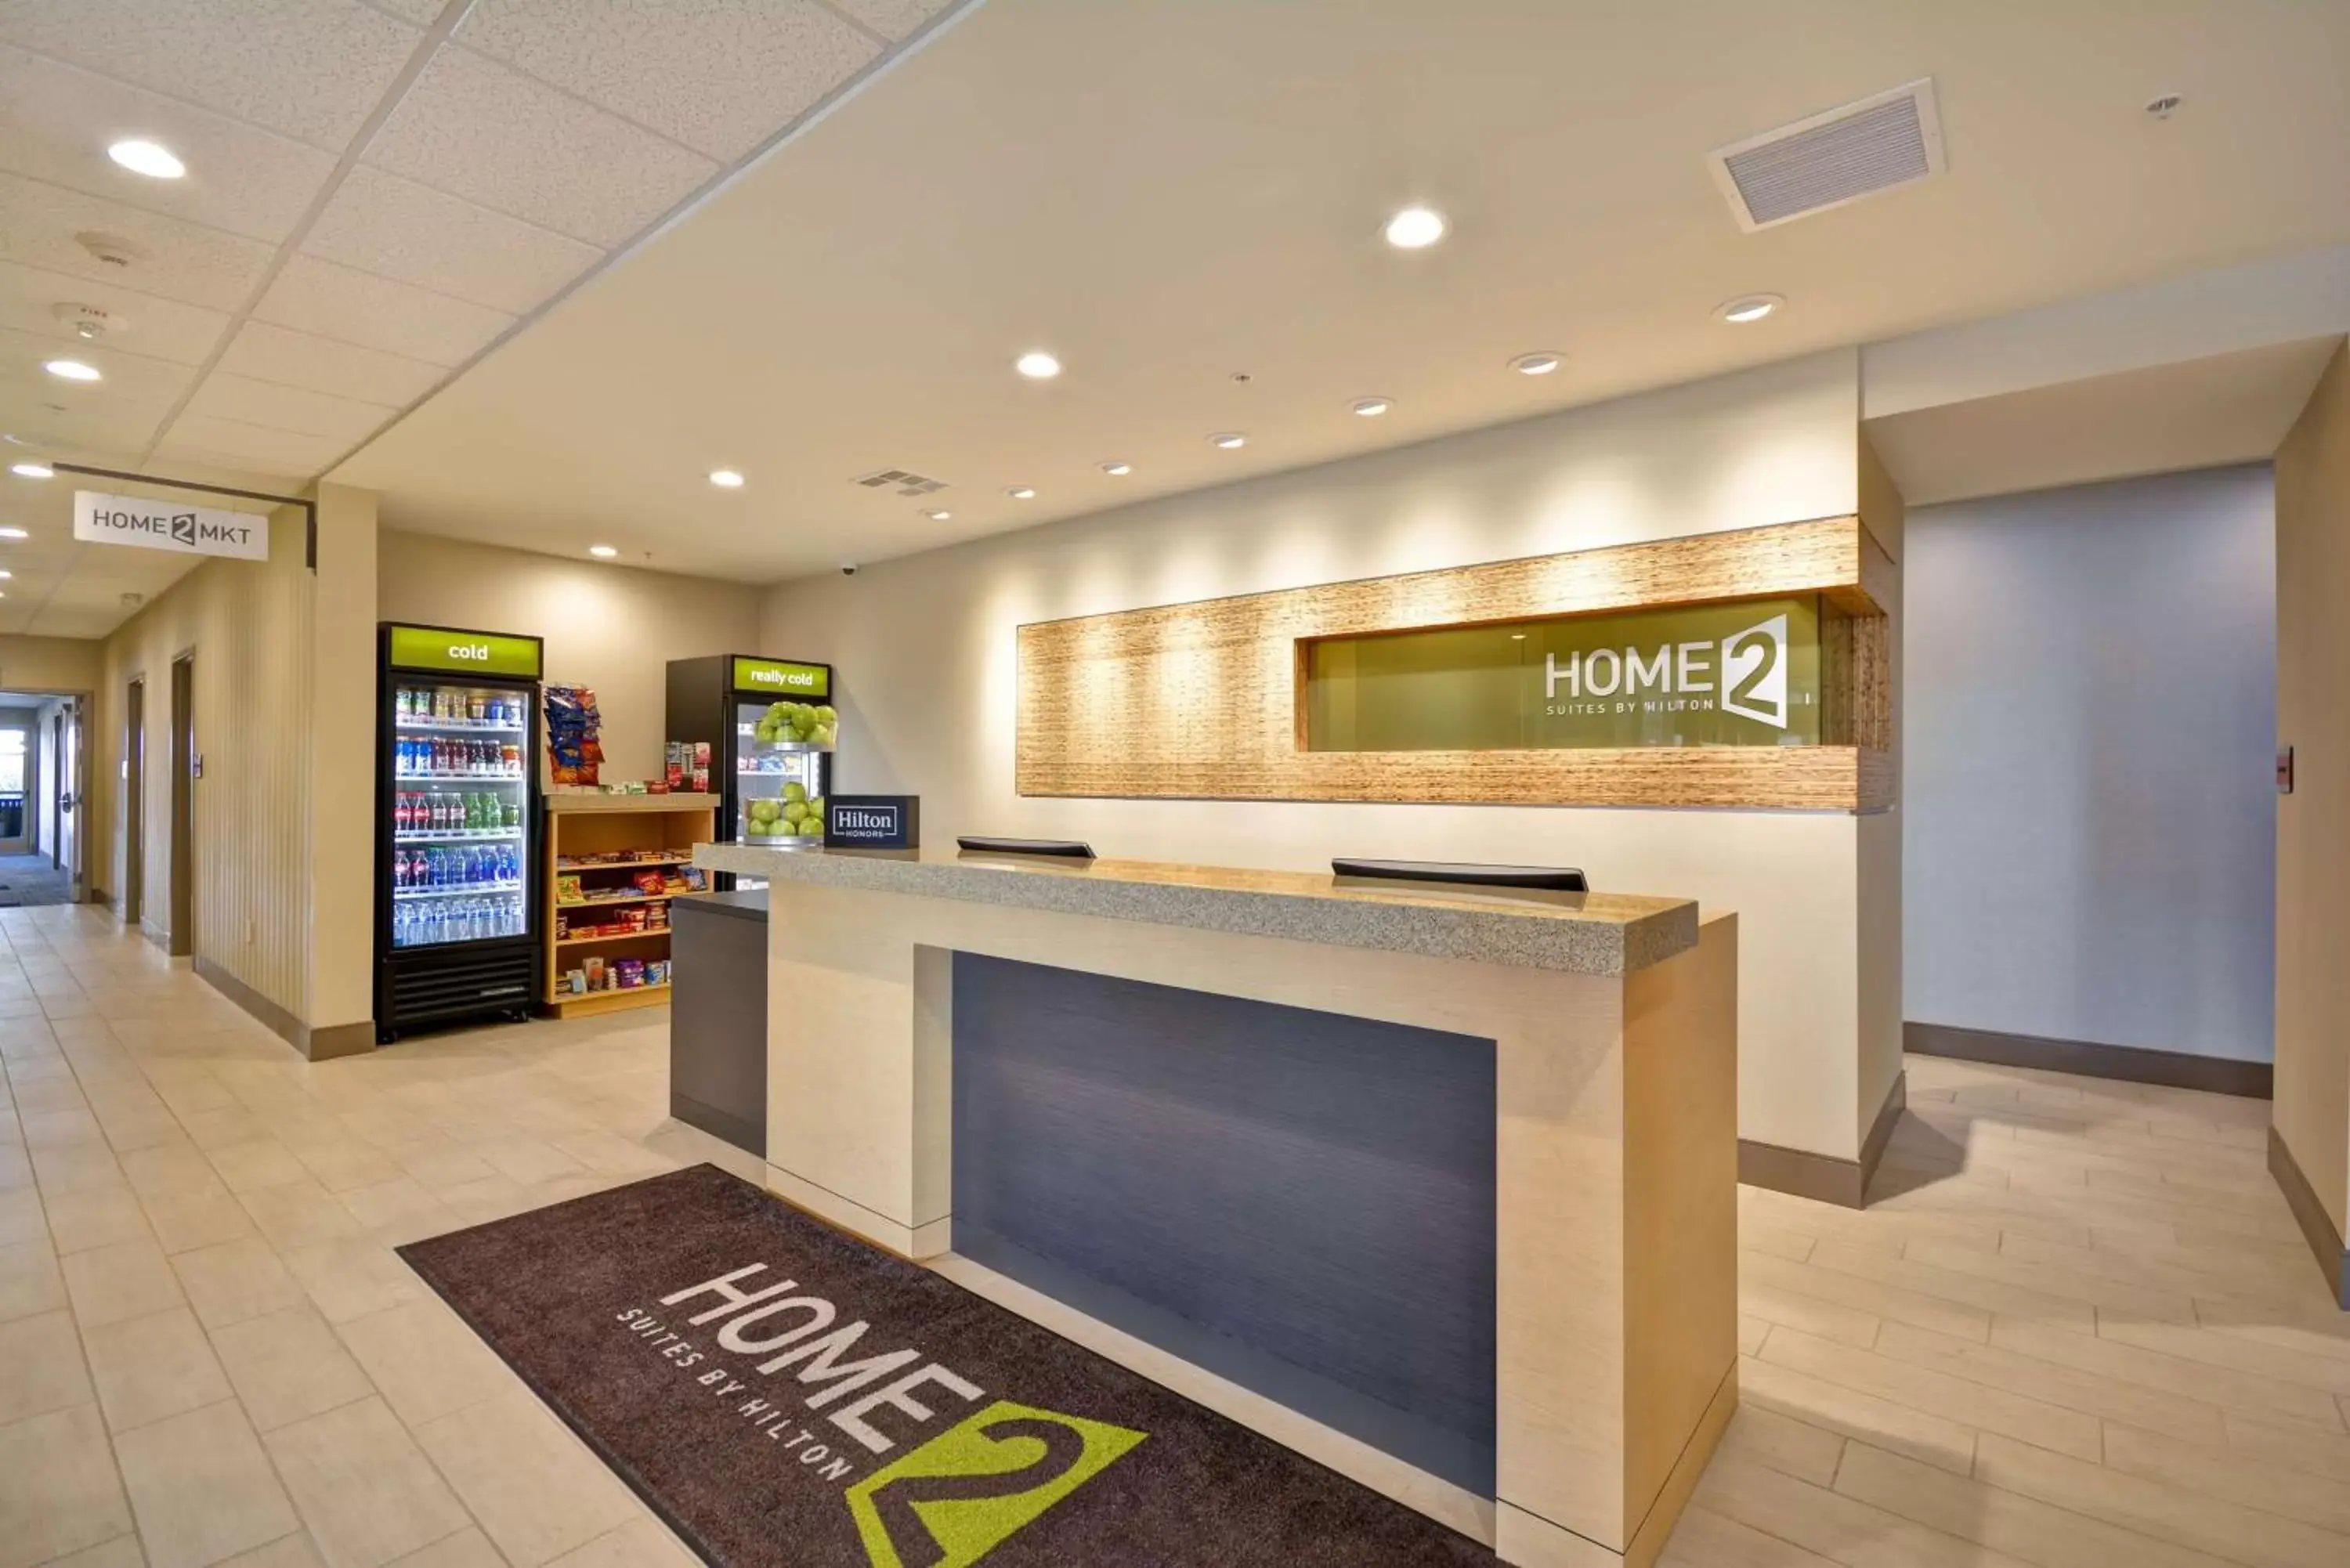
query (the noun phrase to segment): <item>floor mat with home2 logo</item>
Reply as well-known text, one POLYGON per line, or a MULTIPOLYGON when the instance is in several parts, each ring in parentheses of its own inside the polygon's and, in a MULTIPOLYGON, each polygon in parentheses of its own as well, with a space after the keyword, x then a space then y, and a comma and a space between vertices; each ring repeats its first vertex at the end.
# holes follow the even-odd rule
POLYGON ((1494 1563, 1490 1551, 929 1272, 816 1222, 747 1183, 705 1164, 399 1249, 404 1259, 706 1560, 723 1568, 1324 1568, 1494 1563))

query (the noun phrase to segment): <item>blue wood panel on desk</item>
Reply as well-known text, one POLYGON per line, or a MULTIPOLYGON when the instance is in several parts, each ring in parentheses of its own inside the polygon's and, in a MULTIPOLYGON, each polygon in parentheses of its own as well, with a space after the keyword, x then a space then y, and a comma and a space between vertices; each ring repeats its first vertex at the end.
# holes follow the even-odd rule
POLYGON ((952 982, 954 1251, 1482 1495, 1493 1493, 1495 1341, 1495 1055, 1484 1039, 958 952, 952 982))

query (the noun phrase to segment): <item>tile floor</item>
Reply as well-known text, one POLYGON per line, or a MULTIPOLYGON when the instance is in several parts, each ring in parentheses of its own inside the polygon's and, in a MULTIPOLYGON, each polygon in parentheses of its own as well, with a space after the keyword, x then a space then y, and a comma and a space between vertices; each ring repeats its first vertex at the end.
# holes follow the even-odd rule
MULTIPOLYGON (((0 909, 0 1568, 347 1564, 666 1568, 692 1559, 388 1250, 391 1245, 709 1157, 743 1168, 731 1150, 666 1121, 662 1012, 458 1034, 315 1066, 92 909, 0 909)), ((1675 1568, 2342 1568, 2350 1563, 2350 1316, 2334 1312, 2262 1160, 2264 1103, 1913 1058, 1911 1102, 1870 1210, 1852 1213, 1753 1189, 1742 1191, 1742 1407, 1667 1553, 1675 1568)))

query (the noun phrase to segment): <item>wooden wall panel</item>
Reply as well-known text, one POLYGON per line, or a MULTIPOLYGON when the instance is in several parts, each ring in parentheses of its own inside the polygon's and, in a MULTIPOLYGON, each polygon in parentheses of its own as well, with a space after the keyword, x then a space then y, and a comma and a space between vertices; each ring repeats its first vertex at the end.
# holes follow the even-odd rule
POLYGON ((1850 516, 1022 626, 1015 784, 1022 795, 1871 810, 1889 804, 1891 771, 1870 761, 1868 746, 1891 732, 1883 612, 1868 590, 1890 566, 1850 516), (1823 594, 1846 621, 1823 663, 1838 683, 1828 705, 1837 745, 1367 753, 1305 752, 1301 732, 1301 640, 1321 638, 1808 593, 1823 594))

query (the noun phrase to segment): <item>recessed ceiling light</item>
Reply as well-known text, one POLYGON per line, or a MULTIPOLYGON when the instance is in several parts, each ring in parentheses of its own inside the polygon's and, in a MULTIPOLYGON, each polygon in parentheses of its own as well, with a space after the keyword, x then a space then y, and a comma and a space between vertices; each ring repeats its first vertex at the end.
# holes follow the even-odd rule
POLYGON ((744 483, 744 477, 740 472, 723 468, 710 472, 708 478, 711 484, 723 488, 741 488, 744 483))
POLYGON ((1389 411, 1391 405, 1390 400, 1381 397, 1370 397, 1357 400, 1352 406, 1352 411, 1359 417, 1378 417, 1389 411))
POLYGON ((610 545, 598 544, 589 546, 588 552, 590 556, 601 559, 609 559, 617 557, 619 554, 619 548, 610 545))
POLYGON ((1510 634, 1511 640, 1524 640, 1528 634, 1522 632, 1510 634))
POLYGON ((94 382, 102 379, 101 374, 96 368, 78 360, 58 358, 46 361, 44 367, 47 372, 61 379, 80 382, 94 382))
POLYGON ((35 462, 25 462, 13 464, 10 472, 18 476, 33 479, 47 479, 54 476, 54 470, 47 464, 35 462))
POLYGON ((1423 205, 1412 205, 1397 212, 1387 222, 1383 232, 1387 242, 1395 248, 1416 249, 1430 246, 1444 237, 1448 226, 1445 218, 1433 209, 1423 205))
POLYGON ((1242 432, 1222 432, 1209 437, 1211 443, 1220 449, 1230 451, 1243 448, 1247 443, 1247 437, 1242 432))
POLYGON ((0 580, 5 580, 13 578, 13 573, 4 569, 0 569, 0 580))
POLYGON ((16 540, 23 540, 29 537, 28 533, 22 528, 8 526, 0 528, 0 539, 16 540))
POLYGON ((1549 351, 1538 351, 1520 355, 1510 361, 1510 368, 1523 375, 1534 376, 1546 375, 1559 369, 1563 361, 1563 355, 1549 351))
POLYGON ((1037 492, 1032 487, 1022 485, 1008 487, 1005 493, 1011 498, 1020 500, 1034 499, 1037 492))
POLYGON ((1717 314, 1724 322, 1734 324, 1746 324, 1759 321, 1770 316, 1784 302, 1782 296, 1772 294, 1755 294, 1733 299, 1718 307, 1717 314))
POLYGON ((1054 378, 1060 374, 1062 368, 1060 361, 1051 353, 1042 350, 1032 350, 1021 355, 1015 362, 1015 368, 1019 374, 1029 379, 1046 379, 1054 378))
POLYGON ((165 180, 177 180, 185 174, 185 166, 180 159, 158 142, 141 139, 128 139, 112 143, 108 150, 109 157, 120 167, 148 177, 165 180))
POLYGON ((1111 461, 1103 462, 1099 465, 1102 472, 1110 476, 1125 476, 1132 472, 1132 464, 1123 461, 1111 461))
POLYGON ((931 521, 942 523, 951 519, 951 512, 945 509, 934 509, 923 512, 922 515, 931 521))

